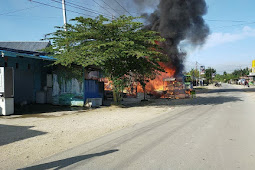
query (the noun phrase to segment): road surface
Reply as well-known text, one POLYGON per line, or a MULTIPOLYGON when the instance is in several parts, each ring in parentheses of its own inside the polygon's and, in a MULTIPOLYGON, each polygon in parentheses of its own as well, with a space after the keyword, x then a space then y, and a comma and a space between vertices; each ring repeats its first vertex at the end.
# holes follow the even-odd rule
POLYGON ((178 107, 173 111, 164 114, 152 120, 124 129, 56 155, 36 163, 26 168, 31 169, 61 168, 68 169, 152 169, 199 169, 203 170, 208 169, 248 169, 255 170, 255 105, 254 90, 246 89, 244 90, 230 85, 224 84, 222 88, 214 90, 202 97, 192 100, 188 100, 186 107, 178 107))

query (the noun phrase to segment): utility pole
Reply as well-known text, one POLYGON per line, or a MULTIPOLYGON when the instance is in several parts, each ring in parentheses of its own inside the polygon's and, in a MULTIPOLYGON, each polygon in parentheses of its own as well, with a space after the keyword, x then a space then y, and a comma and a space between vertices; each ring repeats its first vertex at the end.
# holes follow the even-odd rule
MULTIPOLYGON (((198 71, 198 62, 196 60, 196 71, 198 71)), ((196 78, 196 88, 198 86, 197 77, 196 78)), ((200 74, 200 73, 199 72, 199 74, 200 74)))
POLYGON ((66 26, 67 22, 66 13, 66 9, 65 0, 62 0, 62 4, 63 16, 64 23, 65 31, 67 31, 66 26))
POLYGON ((242 66, 240 64, 239 68, 240 66, 240 76, 242 77, 243 76, 242 71, 242 66))
POLYGON ((210 67, 210 70, 211 80, 211 82, 213 78, 212 73, 212 67, 210 67))

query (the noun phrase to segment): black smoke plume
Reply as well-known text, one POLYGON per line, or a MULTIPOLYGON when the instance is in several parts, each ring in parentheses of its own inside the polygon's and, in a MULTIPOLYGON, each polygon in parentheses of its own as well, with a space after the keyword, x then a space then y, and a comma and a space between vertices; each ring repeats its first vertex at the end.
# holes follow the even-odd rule
MULTIPOLYGON (((191 46, 195 47, 203 45, 209 33, 209 28, 204 21, 203 17, 207 12, 207 8, 205 0, 128 0, 118 0, 125 8, 133 14, 133 16, 137 16, 139 14, 131 12, 138 11, 151 11, 152 9, 156 9, 151 13, 143 13, 142 15, 145 19, 145 29, 153 30, 159 32, 162 37, 166 39, 162 46, 169 57, 170 65, 176 69, 176 74, 180 74, 183 69, 183 62, 185 58, 186 53, 179 49, 180 47, 180 43, 185 40, 191 46)), ((116 9, 121 9, 119 5, 110 0, 107 2, 112 5, 116 9)))
MULTIPOLYGON (((207 8, 205 0, 160 0, 156 10, 150 14, 143 14, 143 15, 147 21, 148 25, 145 26, 145 29, 153 30, 159 32, 166 40, 162 45, 165 51, 168 55, 170 59, 171 64, 176 68, 176 74, 182 73, 183 67, 183 63, 186 53, 181 51, 179 48, 181 41, 185 40, 189 42, 193 46, 201 46, 205 41, 209 33, 209 28, 202 17, 207 13, 207 8)), ((146 6, 146 0, 132 0, 138 5, 146 6)), ((151 3, 152 0, 147 1, 151 3)), ((157 1, 158 0, 154 0, 156 4, 157 1)))

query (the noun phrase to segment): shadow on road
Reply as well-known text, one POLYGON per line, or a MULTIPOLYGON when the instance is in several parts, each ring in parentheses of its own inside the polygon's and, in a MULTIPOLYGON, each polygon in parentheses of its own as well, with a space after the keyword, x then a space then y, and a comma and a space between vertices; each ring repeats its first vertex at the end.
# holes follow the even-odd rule
POLYGON ((118 149, 113 149, 115 150, 110 150, 98 153, 91 154, 78 156, 74 157, 72 157, 61 160, 51 162, 37 165, 29 167, 23 168, 26 170, 30 170, 47 169, 61 169, 68 166, 81 161, 95 157, 103 156, 109 154, 119 151, 118 149))
POLYGON ((142 107, 147 105, 154 106, 176 106, 199 105, 217 105, 226 103, 231 102, 233 102, 244 101, 237 97, 220 96, 216 96, 218 97, 199 97, 191 99, 156 99, 153 101, 152 101, 141 103, 126 105, 124 106, 129 107, 137 107, 141 106, 142 107))
POLYGON ((18 141, 33 137, 40 135, 46 134, 46 132, 45 132, 38 131, 34 130, 29 129, 33 127, 34 126, 20 126, 4 125, 0 124, 0 146, 4 145, 18 141))
POLYGON ((159 99, 163 101, 161 102, 156 102, 155 105, 169 105, 173 106, 188 105, 217 105, 225 103, 232 102, 242 101, 241 99, 236 97, 219 96, 217 97, 199 97, 192 99, 184 99, 178 100, 164 101, 164 99, 159 99))
POLYGON ((255 88, 246 88, 242 89, 216 89, 208 91, 207 93, 224 93, 227 92, 225 93, 234 92, 255 92, 255 88))

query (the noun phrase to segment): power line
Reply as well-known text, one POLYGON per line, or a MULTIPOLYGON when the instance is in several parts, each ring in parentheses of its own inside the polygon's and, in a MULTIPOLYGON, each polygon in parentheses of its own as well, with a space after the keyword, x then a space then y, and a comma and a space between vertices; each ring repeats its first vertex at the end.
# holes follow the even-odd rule
POLYGON ((118 11, 113 8, 103 0, 101 0, 102 2, 108 6, 114 11, 119 14, 120 17, 122 15, 118 12, 116 12, 118 11))
POLYGON ((94 2, 99 6, 109 13, 113 16, 113 14, 104 7, 102 6, 94 0, 92 1, 94 2))
MULTIPOLYGON (((216 64, 212 66, 216 67, 214 66, 228 67, 246 67, 250 64, 216 64)), ((189 63, 184 63, 184 65, 188 65, 191 66, 195 64, 196 63, 203 66, 205 65, 200 63, 200 62, 188 60, 186 60, 184 61, 189 63)))
POLYGON ((230 22, 241 23, 250 22, 250 21, 236 20, 226 20, 212 19, 205 19, 206 21, 219 22, 230 22))
POLYGON ((37 18, 48 19, 52 19, 61 18, 63 17, 58 17, 48 16, 50 17, 42 16, 38 16, 24 15, 23 16, 19 15, 5 15, 3 16, 15 17, 22 18, 26 17, 37 18))
POLYGON ((11 14, 9 13, 14 13, 26 10, 33 8, 35 8, 39 6, 39 5, 35 6, 30 7, 17 10, 4 13, 0 14, 0 16, 2 15, 11 14))
MULTIPOLYGON (((105 14, 95 10, 93 10, 89 8, 84 7, 80 5, 74 4, 76 3, 67 2, 65 3, 70 4, 77 6, 75 7, 77 8, 87 11, 88 10, 89 11, 95 11, 92 13, 98 14, 105 15, 105 14), (86 9, 86 10, 85 10, 85 9, 86 9)), ((70 6, 71 5, 69 5, 69 6, 70 6)))
POLYGON ((131 13, 125 8, 116 0, 114 0, 118 5, 122 7, 122 9, 124 9, 127 13, 128 11, 129 15, 133 17, 131 13))
POLYGON ((251 24, 255 24, 255 22, 251 22, 249 23, 237 24, 228 26, 216 27, 219 28, 224 28, 236 26, 246 25, 251 24))
MULTIPOLYGON (((104 15, 104 14, 94 10, 88 9, 90 8, 83 7, 81 6, 70 2, 66 2, 66 6, 67 5, 74 8, 82 10, 93 13, 99 15, 97 14, 101 15, 99 14, 103 15, 104 15)), ((62 2, 55 0, 51 0, 51 1, 62 4, 62 2)))
POLYGON ((50 19, 52 20, 56 19, 54 20, 59 19, 63 18, 61 17, 50 17, 36 16, 29 16, 25 15, 27 16, 15 15, 3 15, 4 17, 8 17, 20 19, 25 19, 26 21, 29 17, 29 20, 40 21, 44 20, 47 21, 50 19))
MULTIPOLYGON (((36 3, 46 6, 47 6, 58 9, 61 9, 62 11, 62 8, 47 4, 33 0, 30 1, 36 3)), ((67 11, 82 15, 84 15, 84 13, 77 12, 72 10, 65 10, 67 11)), ((88 16, 93 17, 94 17, 94 16, 87 14, 88 16)))
POLYGON ((251 22, 239 20, 209 20, 212 21, 227 22, 225 21, 230 22, 241 23, 239 24, 230 25, 224 26, 216 26, 215 29, 223 28, 227 28, 231 27, 240 26, 246 25, 255 24, 255 22, 253 21, 251 22))
MULTIPOLYGON (((94 4, 83 3, 85 4, 83 5, 90 5, 88 6, 98 7, 98 5, 94 4)), ((78 1, 69 0, 69 3, 72 2, 76 3, 78 1)), ((107 7, 105 8, 109 9, 111 8, 107 7)), ((119 9, 119 11, 120 11, 120 10, 119 9)))
MULTIPOLYGON (((40 2, 34 0, 30 0, 31 2, 36 3, 47 6, 58 9, 61 9, 62 11, 62 8, 51 5, 40 2)), ((75 11, 67 10, 68 11, 79 14, 82 14, 83 16, 83 14, 75 11)))
POLYGON ((237 26, 247 25, 251 24, 255 24, 255 21, 251 21, 237 20, 227 20, 213 19, 205 19, 205 21, 208 21, 211 22, 209 21, 214 22, 228 22, 237 23, 241 23, 239 24, 230 25, 224 26, 219 26, 217 27, 216 25, 216 29, 221 28, 225 28, 237 26))
POLYGON ((131 17, 133 15, 126 9, 116 0, 114 0, 119 6, 127 12, 128 12, 131 17))
MULTIPOLYGON (((107 5, 108 7, 105 6, 105 8, 114 10, 114 11, 120 15, 121 15, 123 14, 119 14, 117 11, 123 12, 123 10, 119 9, 115 9, 111 7, 109 7, 109 4, 107 5)), ((136 11, 137 12, 132 11, 128 11, 131 13, 141 15, 141 13, 140 13, 136 11)), ((99 5, 96 5, 85 3, 85 5, 88 5, 96 7, 99 5)), ((73 0, 69 0, 69 1, 74 2, 73 0)))

